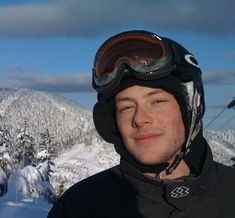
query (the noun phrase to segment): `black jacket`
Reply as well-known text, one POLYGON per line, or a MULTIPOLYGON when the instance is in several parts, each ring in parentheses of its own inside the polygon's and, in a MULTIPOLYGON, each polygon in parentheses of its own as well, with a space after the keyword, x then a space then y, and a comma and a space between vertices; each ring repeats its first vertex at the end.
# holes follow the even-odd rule
POLYGON ((82 181, 76 184, 66 191, 49 213, 48 218, 170 218, 235 218, 235 169, 220 164, 212 160, 212 155, 208 146, 205 162, 200 176, 183 178, 179 180, 155 180, 147 177, 142 174, 125 161, 121 161, 120 165, 97 174, 82 181))

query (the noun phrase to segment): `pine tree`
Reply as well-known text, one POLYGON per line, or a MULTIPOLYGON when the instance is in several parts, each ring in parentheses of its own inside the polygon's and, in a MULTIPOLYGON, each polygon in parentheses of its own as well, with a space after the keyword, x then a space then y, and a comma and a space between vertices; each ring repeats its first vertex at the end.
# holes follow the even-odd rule
POLYGON ((4 127, 0 127, 0 168, 4 171, 7 176, 8 179, 13 169, 13 162, 9 154, 10 154, 11 145, 10 134, 8 130, 7 130, 5 126, 4 127))
POLYGON ((40 142, 38 148, 37 157, 38 161, 42 163, 43 162, 51 159, 54 155, 54 151, 57 143, 54 142, 54 138, 50 135, 50 133, 48 129, 45 129, 45 131, 41 133, 40 134, 40 142))
MULTIPOLYGON (((13 170, 13 162, 9 154, 10 152, 11 147, 10 136, 9 132, 6 127, 5 125, 0 127, 0 196, 2 196, 6 193, 8 189, 7 182, 9 177, 13 170)), ((1 115, 0 120, 1 124, 3 124, 3 118, 1 115)))
POLYGON ((18 135, 17 138, 19 142, 18 144, 19 150, 18 156, 18 160, 20 163, 21 168, 22 168, 29 165, 34 166, 36 166, 37 162, 36 156, 35 141, 33 137, 27 132, 28 124, 25 118, 24 122, 24 126, 21 131, 18 135))
POLYGON ((63 180, 59 182, 58 191, 57 189, 56 195, 58 199, 64 192, 66 188, 65 187, 65 180, 63 180))
POLYGON ((54 149, 57 143, 54 142, 54 138, 50 135, 50 133, 48 129, 47 129, 42 133, 40 135, 41 139, 38 148, 37 160, 39 164, 38 167, 38 168, 41 172, 45 180, 45 181, 49 181, 50 179, 51 174, 54 172, 52 168, 53 168, 54 164, 52 161, 52 157, 54 157, 54 149))

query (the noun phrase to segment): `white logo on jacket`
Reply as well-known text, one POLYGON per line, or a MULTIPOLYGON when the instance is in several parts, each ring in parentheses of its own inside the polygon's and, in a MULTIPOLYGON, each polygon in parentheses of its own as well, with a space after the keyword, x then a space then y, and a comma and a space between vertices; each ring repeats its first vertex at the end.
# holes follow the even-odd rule
POLYGON ((174 198, 178 198, 183 197, 189 194, 189 188, 184 186, 179 186, 181 187, 176 187, 175 189, 171 191, 171 197, 174 198))

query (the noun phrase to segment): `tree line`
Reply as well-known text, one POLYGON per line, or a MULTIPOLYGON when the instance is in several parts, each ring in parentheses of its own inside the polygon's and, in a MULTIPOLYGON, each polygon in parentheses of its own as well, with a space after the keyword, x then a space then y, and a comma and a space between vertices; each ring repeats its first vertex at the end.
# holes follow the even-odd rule
MULTIPOLYGON (((25 119, 21 130, 15 137, 11 135, 8 129, 4 124, 4 122, 1 122, 0 129, 0 196, 2 196, 8 191, 7 182, 11 174, 18 170, 26 169, 24 168, 29 167, 34 167, 38 174, 41 182, 46 182, 50 185, 50 177, 53 172, 53 168, 54 164, 51 158, 55 157, 55 149, 57 143, 53 137, 50 133, 49 129, 45 128, 45 130, 39 134, 40 138, 39 143, 37 143, 33 136, 28 131, 29 127, 28 124, 27 119, 25 119)), ((47 187, 47 191, 43 193, 41 188, 38 192, 42 192, 41 194, 50 196, 43 196, 48 199, 46 200, 53 201, 54 195, 52 189, 47 187)), ((31 186, 29 193, 31 198, 35 196, 35 191, 29 181, 28 186, 31 186)), ((27 175, 24 176, 27 177, 27 175)))

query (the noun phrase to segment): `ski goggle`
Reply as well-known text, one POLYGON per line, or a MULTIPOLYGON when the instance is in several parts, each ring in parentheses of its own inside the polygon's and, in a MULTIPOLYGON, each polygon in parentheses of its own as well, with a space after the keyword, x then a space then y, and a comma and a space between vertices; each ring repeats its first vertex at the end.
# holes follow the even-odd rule
POLYGON ((110 87, 116 87, 119 83, 121 79, 127 72, 131 72, 133 74, 138 78, 144 80, 149 80, 162 77, 170 73, 175 67, 173 59, 173 53, 170 47, 170 43, 165 42, 167 41, 154 34, 146 31, 130 31, 128 32, 124 32, 114 36, 109 39, 101 46, 97 52, 95 57, 92 72, 93 70, 93 86, 97 91, 97 92, 101 93, 110 89, 110 87))

